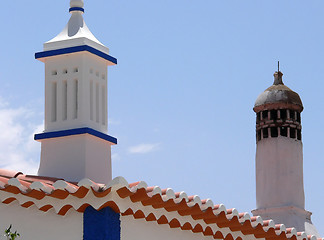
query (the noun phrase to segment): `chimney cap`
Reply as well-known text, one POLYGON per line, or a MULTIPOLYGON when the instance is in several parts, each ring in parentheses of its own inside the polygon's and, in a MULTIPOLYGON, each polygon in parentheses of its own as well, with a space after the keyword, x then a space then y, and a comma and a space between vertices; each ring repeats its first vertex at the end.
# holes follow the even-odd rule
POLYGON ((288 105, 286 104, 293 105, 298 105, 294 107, 297 107, 301 113, 302 109, 303 111, 303 105, 300 96, 295 92, 289 88, 290 87, 285 86, 282 80, 283 73, 277 70, 274 74, 274 81, 273 85, 268 88, 262 93, 257 98, 253 109, 254 109, 255 112, 259 112, 260 110, 265 108, 260 106, 268 105, 267 106, 271 105, 280 106, 280 104, 285 104, 286 107, 288 105))

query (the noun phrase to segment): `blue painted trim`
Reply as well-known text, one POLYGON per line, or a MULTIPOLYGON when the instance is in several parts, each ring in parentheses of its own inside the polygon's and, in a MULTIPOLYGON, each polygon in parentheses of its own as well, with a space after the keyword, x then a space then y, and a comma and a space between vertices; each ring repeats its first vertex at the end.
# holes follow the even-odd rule
POLYGON ((83 240, 121 240, 121 227, 120 214, 115 212, 109 206, 99 211, 90 206, 85 209, 83 216, 83 240))
POLYGON ((85 134, 89 134, 97 137, 112 143, 115 144, 117 144, 117 139, 111 136, 105 134, 101 132, 95 130, 91 128, 85 127, 83 128, 71 129, 67 130, 57 131, 52 132, 48 132, 37 134, 34 135, 34 140, 40 140, 54 138, 69 136, 76 135, 85 134))
POLYGON ((65 48, 40 52, 35 53, 35 58, 38 59, 42 58, 49 57, 66 54, 79 52, 86 51, 87 51, 104 59, 115 64, 117 64, 117 59, 105 53, 87 45, 80 45, 82 46, 78 46, 65 48))
POLYGON ((84 8, 78 7, 71 7, 69 10, 69 12, 76 11, 80 11, 84 12, 84 8))

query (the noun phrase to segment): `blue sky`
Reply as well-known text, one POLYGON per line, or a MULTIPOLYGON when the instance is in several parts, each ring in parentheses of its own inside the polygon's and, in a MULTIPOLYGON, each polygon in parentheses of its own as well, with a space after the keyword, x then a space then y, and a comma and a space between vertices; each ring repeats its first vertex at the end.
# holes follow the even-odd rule
MULTIPOLYGON (((229 208, 235 207, 241 212, 248 212, 255 208, 255 116, 252 109, 257 95, 273 83, 273 74, 280 59, 285 84, 301 95, 305 109, 302 115, 304 154, 304 179, 306 199, 306 209, 313 212, 313 221, 320 233, 324 235, 323 181, 324 155, 322 120, 324 116, 323 92, 324 66, 324 5, 323 1, 280 0, 266 1, 219 1, 213 0, 195 1, 189 0, 129 1, 85 0, 85 19, 88 26, 97 38, 110 48, 110 54, 118 59, 118 65, 109 68, 108 107, 110 135, 117 137, 120 143, 113 147, 113 176, 124 176, 130 182, 144 180, 150 185, 158 185, 163 188, 171 187, 176 191, 186 191, 189 195, 196 194, 203 198, 210 198, 216 203, 223 203, 229 208)), ((44 100, 44 65, 34 59, 34 53, 42 50, 42 44, 57 35, 69 20, 68 1, 52 1, 37 0, 25 2, 13 0, 0 2, 1 11, 0 20, 2 24, 0 64, 0 128, 2 132, 0 137, 1 167, 7 167, 33 174, 38 169, 40 145, 32 140, 33 133, 42 131, 44 100)))

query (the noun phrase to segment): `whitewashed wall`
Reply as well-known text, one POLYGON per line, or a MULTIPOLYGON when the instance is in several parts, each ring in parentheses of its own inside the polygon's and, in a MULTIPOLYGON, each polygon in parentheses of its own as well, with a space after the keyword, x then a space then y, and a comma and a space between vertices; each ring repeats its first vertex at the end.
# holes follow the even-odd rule
POLYGON ((256 158, 256 194, 257 208, 266 208, 286 206, 295 206, 304 210, 305 202, 303 180, 303 147, 302 142, 291 138, 279 136, 280 137, 263 139, 257 143, 256 158))
POLYGON ((198 240, 203 239, 210 240, 214 239, 211 237, 207 237, 200 233, 194 233, 191 231, 184 231, 179 228, 171 229, 168 224, 159 225, 157 222, 148 222, 144 219, 134 219, 133 216, 121 216, 121 240, 142 240, 146 239, 163 240, 178 240, 182 239, 189 240, 198 240))
POLYGON ((110 143, 97 137, 95 137, 89 134, 77 135, 41 140, 42 145, 41 154, 41 160, 38 175, 41 176, 47 176, 59 178, 62 178, 68 181, 73 181, 77 182, 85 178, 88 178, 95 182, 108 184, 112 177, 111 158, 111 148, 110 143))
POLYGON ((57 215, 53 210, 45 213, 32 206, 26 209, 20 206, 16 201, 8 205, 0 203, 0 236, 3 236, 4 231, 11 224, 13 224, 13 230, 17 230, 21 235, 21 240, 56 240, 60 239, 77 240, 83 239, 83 214, 75 211, 70 211, 64 216, 57 215))

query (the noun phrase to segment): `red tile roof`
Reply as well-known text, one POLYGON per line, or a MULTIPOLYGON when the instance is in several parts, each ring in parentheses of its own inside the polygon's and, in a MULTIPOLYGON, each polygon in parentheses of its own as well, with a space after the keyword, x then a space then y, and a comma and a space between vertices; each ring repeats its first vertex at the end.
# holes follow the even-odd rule
POLYGON ((14 172, 0 169, 0 201, 6 205, 17 200, 21 206, 27 208, 34 205, 40 210, 45 212, 53 208, 60 215, 64 215, 72 208, 79 212, 83 212, 90 205, 98 210, 102 209, 108 206, 112 208, 123 216, 131 215, 136 219, 144 219, 147 221, 155 221, 159 224, 167 224, 172 228, 180 228, 183 230, 190 230, 193 232, 199 232, 207 236, 213 236, 214 239, 243 239, 234 233, 246 235, 252 234, 257 238, 275 239, 308 240, 316 240, 316 236, 307 236, 302 232, 297 232, 295 228, 287 228, 282 224, 275 224, 273 220, 263 220, 258 216, 251 216, 247 213, 240 213, 235 209, 226 209, 223 204, 219 204, 215 205, 210 199, 201 200, 198 196, 189 196, 184 192, 179 192, 175 193, 172 189, 161 189, 156 186, 149 188, 145 182, 128 183, 124 178, 120 177, 114 178, 109 185, 98 184, 88 179, 81 180, 79 183, 65 181, 61 179, 28 175, 24 175, 20 172, 14 172), (118 199, 126 199, 132 203, 124 207, 120 206, 118 199), (131 207, 137 203, 142 203, 136 208, 131 207), (159 215, 157 211, 162 209, 164 213, 159 215), (222 229, 230 229, 230 231, 222 231, 222 229))

